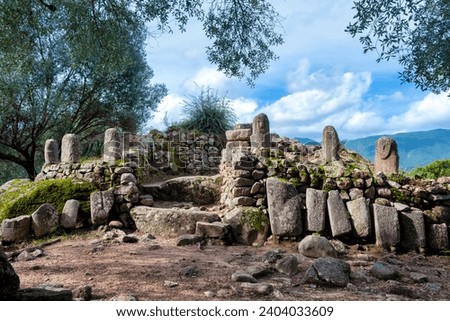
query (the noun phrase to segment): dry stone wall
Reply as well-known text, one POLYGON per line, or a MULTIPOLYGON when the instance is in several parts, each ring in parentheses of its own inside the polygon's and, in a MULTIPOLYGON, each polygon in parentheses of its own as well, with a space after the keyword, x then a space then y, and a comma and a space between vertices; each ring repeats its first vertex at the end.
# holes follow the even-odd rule
MULTIPOLYGON (((271 134, 270 149, 249 141, 255 135, 249 132, 250 125, 238 125, 234 130, 227 132, 227 138, 231 139, 223 153, 221 165, 221 175, 223 179, 221 202, 231 209, 242 208, 246 211, 263 213, 268 219, 272 235, 277 238, 296 237, 314 233, 340 238, 353 242, 374 243, 386 248, 398 248, 421 251, 425 249, 444 250, 449 248, 450 204, 450 178, 443 177, 437 180, 414 180, 398 175, 398 161, 397 144, 391 139, 383 138, 377 143, 378 167, 385 171, 376 171, 371 163, 352 151, 346 150, 339 142, 338 136, 333 126, 327 126, 324 130, 323 146, 308 146, 287 138, 282 138, 275 134, 271 134), (241 128, 247 128, 245 132, 241 128)), ((255 121, 261 123, 262 116, 258 115, 255 121)), ((268 119, 262 127, 269 129, 268 119)))

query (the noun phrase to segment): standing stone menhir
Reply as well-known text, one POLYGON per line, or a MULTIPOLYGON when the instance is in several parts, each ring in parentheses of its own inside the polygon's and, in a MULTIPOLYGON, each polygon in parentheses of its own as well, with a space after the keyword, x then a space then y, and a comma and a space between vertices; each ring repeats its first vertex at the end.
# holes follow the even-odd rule
POLYGON ((322 150, 323 160, 326 162, 331 162, 337 160, 339 157, 338 153, 339 153, 340 142, 338 136, 337 132, 333 126, 327 126, 323 129, 322 144, 322 150))
POLYGON ((122 158, 121 143, 121 139, 120 132, 115 128, 110 128, 105 131, 104 140, 103 161, 109 163, 114 163, 122 158))
POLYGON ((62 162, 71 163, 78 163, 80 160, 80 147, 78 137, 74 134, 67 134, 62 137, 61 151, 61 160, 62 162))
POLYGON ((397 174, 399 167, 399 158, 397 145, 396 141, 391 138, 387 137, 382 137, 376 141, 375 148, 375 173, 382 172, 387 175, 392 174, 397 174))
POLYGON ((44 159, 46 164, 51 164, 58 163, 59 161, 58 153, 59 153, 57 140, 53 139, 49 139, 45 141, 44 154, 44 159))
POLYGON ((252 128, 252 134, 250 138, 251 146, 253 148, 271 148, 271 140, 269 120, 266 114, 262 113, 254 117, 252 128))

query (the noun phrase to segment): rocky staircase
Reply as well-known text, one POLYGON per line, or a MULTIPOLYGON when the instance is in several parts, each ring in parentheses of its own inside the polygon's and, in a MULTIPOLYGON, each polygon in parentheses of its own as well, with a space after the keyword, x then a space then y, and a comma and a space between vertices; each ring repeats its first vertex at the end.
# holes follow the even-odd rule
MULTIPOLYGON (((192 176, 180 177, 153 183, 140 185, 145 198, 149 199, 150 194, 154 201, 152 206, 139 205, 135 207, 131 210, 131 214, 139 231, 150 233, 155 236, 170 238, 174 238, 186 235, 192 235, 199 231, 199 225, 206 224, 211 224, 219 229, 223 229, 221 218, 222 217, 218 203, 220 195, 220 176, 192 176)), ((191 238, 197 243, 199 238, 191 238)))

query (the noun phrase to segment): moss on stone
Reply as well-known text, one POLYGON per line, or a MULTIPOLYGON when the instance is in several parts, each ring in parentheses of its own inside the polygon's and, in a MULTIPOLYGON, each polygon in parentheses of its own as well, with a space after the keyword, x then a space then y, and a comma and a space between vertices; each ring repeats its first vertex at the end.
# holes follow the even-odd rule
POLYGON ((266 226, 269 225, 269 220, 267 216, 260 208, 256 207, 243 207, 242 209, 243 215, 242 215, 240 220, 241 224, 247 224, 252 228, 257 231, 263 231, 266 226))
POLYGON ((16 186, 12 186, 2 194, 2 200, 0 204, 0 223, 4 220, 24 215, 30 215, 44 203, 52 204, 56 208, 58 212, 61 212, 67 200, 72 199, 76 199, 80 201, 80 209, 85 212, 90 212, 90 194, 97 189, 92 184, 85 182, 77 181, 69 179, 56 179, 52 180, 46 180, 38 182, 34 182, 30 181, 16 186))
POLYGON ((399 189, 395 188, 391 188, 391 195, 392 199, 396 202, 407 204, 413 203, 417 203, 420 201, 411 195, 407 195, 406 193, 399 189))

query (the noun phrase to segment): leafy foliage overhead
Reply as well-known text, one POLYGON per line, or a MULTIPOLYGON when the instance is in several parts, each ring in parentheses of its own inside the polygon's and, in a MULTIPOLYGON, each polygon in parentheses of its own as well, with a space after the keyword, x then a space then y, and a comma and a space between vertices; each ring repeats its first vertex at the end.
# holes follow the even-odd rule
POLYGON ((399 76, 403 81, 413 83, 423 90, 430 90, 437 93, 450 90, 450 1, 436 0, 359 0, 354 3, 355 14, 354 21, 349 24, 346 31, 353 36, 359 35, 359 39, 363 46, 364 52, 371 51, 376 51, 379 55, 378 61, 382 60, 397 59, 404 69, 399 76))

